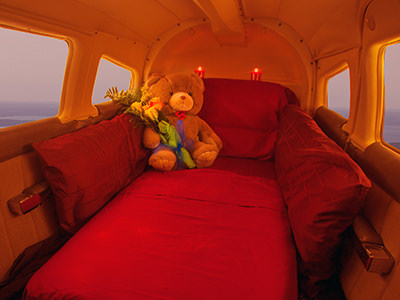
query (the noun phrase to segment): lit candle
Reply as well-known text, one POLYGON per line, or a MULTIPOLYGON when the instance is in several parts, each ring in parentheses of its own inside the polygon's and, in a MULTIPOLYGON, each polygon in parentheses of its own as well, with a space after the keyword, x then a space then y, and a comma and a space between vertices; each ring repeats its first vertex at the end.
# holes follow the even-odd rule
POLYGON ((198 66, 194 71, 200 78, 204 78, 205 71, 203 67, 202 66, 198 66))
POLYGON ((261 80, 261 76, 262 72, 261 69, 257 68, 255 68, 251 73, 251 80, 255 80, 257 81, 261 80))

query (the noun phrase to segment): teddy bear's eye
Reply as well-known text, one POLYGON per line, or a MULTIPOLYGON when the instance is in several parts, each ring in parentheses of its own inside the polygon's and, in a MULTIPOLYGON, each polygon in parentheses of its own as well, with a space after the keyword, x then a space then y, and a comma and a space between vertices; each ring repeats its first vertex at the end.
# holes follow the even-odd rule
POLYGON ((173 94, 173 92, 170 92, 171 97, 173 94))
POLYGON ((192 96, 192 93, 191 92, 187 93, 190 95, 188 96, 192 96))

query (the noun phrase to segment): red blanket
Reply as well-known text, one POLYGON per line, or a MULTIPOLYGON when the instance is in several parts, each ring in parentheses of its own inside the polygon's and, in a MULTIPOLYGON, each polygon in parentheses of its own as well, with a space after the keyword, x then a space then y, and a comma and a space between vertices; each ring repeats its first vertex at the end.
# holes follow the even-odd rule
POLYGON ((297 299, 296 256, 285 207, 275 179, 272 162, 258 162, 251 160, 219 159, 213 169, 182 170, 165 173, 153 171, 146 172, 125 189, 88 223, 55 255, 32 277, 25 290, 25 299, 223 299, 297 299), (247 175, 252 167, 256 176, 247 175))

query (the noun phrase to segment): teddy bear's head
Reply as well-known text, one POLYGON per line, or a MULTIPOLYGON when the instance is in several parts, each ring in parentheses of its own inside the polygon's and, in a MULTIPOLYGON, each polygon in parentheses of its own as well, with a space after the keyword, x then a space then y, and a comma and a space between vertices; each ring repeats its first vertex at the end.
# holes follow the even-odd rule
POLYGON ((203 97, 204 85, 202 80, 197 74, 182 74, 174 73, 166 76, 156 75, 151 76, 147 81, 146 84, 153 96, 158 97, 165 104, 162 110, 165 115, 169 115, 178 112, 184 112, 190 115, 196 115, 201 109, 203 102, 203 97))

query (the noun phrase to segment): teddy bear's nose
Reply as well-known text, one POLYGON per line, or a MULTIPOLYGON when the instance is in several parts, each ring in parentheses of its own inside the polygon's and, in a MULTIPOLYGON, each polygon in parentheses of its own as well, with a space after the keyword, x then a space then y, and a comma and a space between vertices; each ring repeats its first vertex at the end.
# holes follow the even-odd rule
POLYGON ((182 95, 179 97, 183 100, 187 99, 186 98, 186 96, 182 95))

